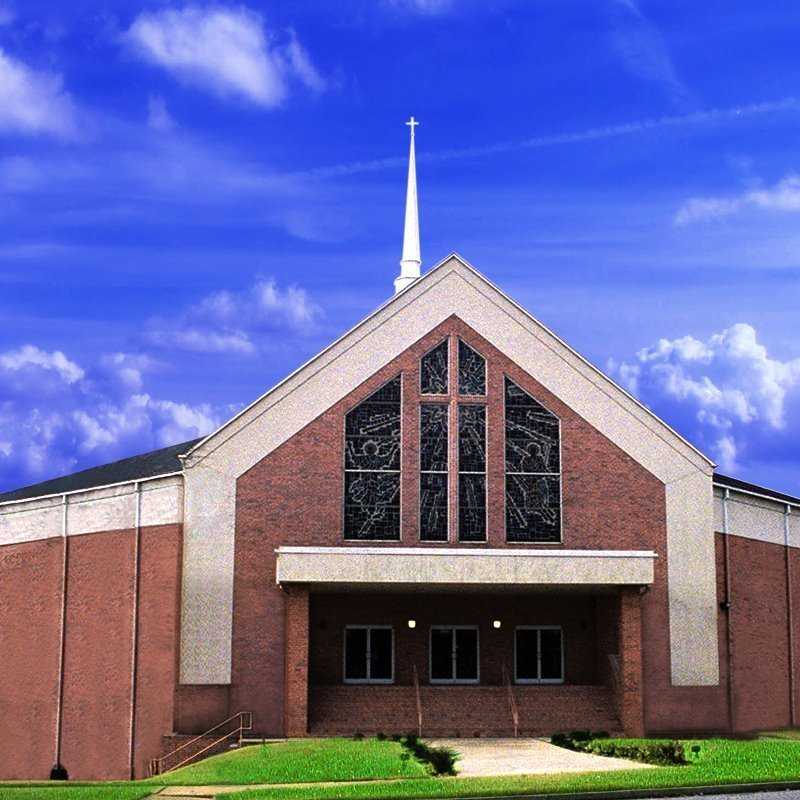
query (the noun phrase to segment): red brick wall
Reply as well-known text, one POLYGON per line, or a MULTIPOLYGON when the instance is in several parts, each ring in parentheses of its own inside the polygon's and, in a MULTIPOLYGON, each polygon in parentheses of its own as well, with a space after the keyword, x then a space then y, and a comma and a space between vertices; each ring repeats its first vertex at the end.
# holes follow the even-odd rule
POLYGON ((177 525, 142 528, 141 536, 137 691, 135 729, 135 753, 136 775, 145 776, 149 759, 159 754, 163 735, 172 732, 178 667, 181 585, 182 527, 177 525))
MULTIPOLYGON (((313 735, 395 733, 417 731, 418 721, 415 691, 411 686, 345 686, 318 686, 311 689, 310 730, 313 735)), ((513 690, 518 709, 520 734, 531 736, 551 735, 555 732, 582 729, 620 733, 619 720, 614 712, 611 689, 601 686, 550 685, 546 686, 515 686, 513 690)), ((422 686, 420 691, 423 716, 423 734, 438 736, 510 736, 514 730, 507 689, 503 687, 479 686, 422 686)))
POLYGON ((127 749, 130 703, 133 537, 130 532, 98 533, 72 537, 69 542, 69 566, 62 735, 62 762, 67 768, 71 778, 109 779, 124 776, 128 770, 127 749))
POLYGON ((285 681, 286 695, 284 728, 288 736, 305 736, 308 726, 309 627, 310 615, 309 593, 305 588, 293 587, 288 591, 285 605, 286 655, 285 663, 286 671, 285 681))
POLYGON ((175 696, 174 730, 186 734, 202 734, 240 710, 249 709, 232 709, 231 702, 231 687, 227 685, 178 685, 175 696))
POLYGON ((0 779, 47 778, 53 765, 54 755, 57 677, 58 673, 62 550, 60 539, 0 547, 0 779))
POLYGON ((503 379, 506 374, 560 417, 562 434, 563 508, 563 547, 578 549, 651 549, 656 550, 655 583, 642 602, 645 643, 644 658, 646 715, 653 728, 674 718, 675 710, 681 711, 687 727, 717 727, 725 712, 717 689, 678 690, 670 688, 666 562, 665 499, 663 484, 455 317, 451 318, 341 401, 253 467, 238 480, 235 557, 232 706, 254 710, 256 729, 274 735, 283 733, 284 661, 284 595, 275 582, 275 548, 281 545, 341 545, 343 420, 345 413, 390 378, 403 371, 403 416, 402 545, 418 545, 418 358, 448 334, 456 333, 488 358, 488 456, 489 514, 488 543, 458 546, 505 547, 503 499, 504 483, 503 379))
MULTIPOLYGON (((72 779, 128 778, 134 563, 134 530, 70 536, 65 649, 61 760, 72 779)), ((61 599, 62 539, 0 547, 0 584, 3 590, 0 605, 0 648, 3 654, 0 678, 0 778, 47 778, 54 761, 61 599)), ((137 774, 143 775, 147 760, 160 752, 161 736, 171 732, 176 665, 181 529, 179 524, 142 529, 136 744, 137 774)))
MULTIPOLYGON (((729 535, 731 575, 731 610, 734 708, 736 729, 752 730, 790 726, 789 661, 786 580, 786 553, 782 546, 729 535)), ((792 583, 798 587, 796 572, 792 583)), ((797 550, 790 553, 796 562, 797 550)), ((795 600, 795 615, 800 611, 795 600)))

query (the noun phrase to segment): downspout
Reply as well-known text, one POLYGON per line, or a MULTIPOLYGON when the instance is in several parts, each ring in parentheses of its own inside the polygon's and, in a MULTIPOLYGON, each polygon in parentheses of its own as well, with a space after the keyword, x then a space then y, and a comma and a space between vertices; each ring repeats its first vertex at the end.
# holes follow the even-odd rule
POLYGON ((129 724, 129 767, 131 780, 135 780, 135 730, 138 650, 138 604, 140 588, 141 534, 141 485, 138 481, 134 483, 135 500, 134 521, 134 552, 133 561, 134 565, 133 584, 132 611, 131 671, 130 717, 129 724))
POLYGON ((51 771, 50 779, 64 780, 68 778, 67 772, 61 764, 62 728, 64 689, 67 600, 69 557, 68 520, 68 501, 67 494, 62 494, 62 569, 60 622, 59 637, 59 651, 57 697, 55 732, 55 752, 54 765, 51 771))
POLYGON ((796 727, 796 690, 795 655, 793 625, 793 598, 790 541, 790 524, 791 506, 786 503, 784 515, 784 529, 785 551, 787 612, 789 663, 790 718, 791 727, 796 727))
POLYGON ((723 604, 726 614, 726 640, 728 656, 728 678, 727 682, 729 729, 732 734, 735 730, 735 702, 734 679, 733 642, 731 586, 729 534, 729 525, 728 504, 730 496, 730 490, 725 488, 722 500, 723 536, 725 583, 725 599, 723 604))

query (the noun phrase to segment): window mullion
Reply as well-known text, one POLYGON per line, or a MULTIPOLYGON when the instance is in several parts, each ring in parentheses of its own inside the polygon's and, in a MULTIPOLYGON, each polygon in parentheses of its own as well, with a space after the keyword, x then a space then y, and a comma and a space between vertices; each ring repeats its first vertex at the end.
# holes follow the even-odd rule
POLYGON ((542 680, 542 670, 541 666, 542 662, 542 649, 541 638, 542 630, 540 627, 537 631, 537 680, 540 681, 542 680))

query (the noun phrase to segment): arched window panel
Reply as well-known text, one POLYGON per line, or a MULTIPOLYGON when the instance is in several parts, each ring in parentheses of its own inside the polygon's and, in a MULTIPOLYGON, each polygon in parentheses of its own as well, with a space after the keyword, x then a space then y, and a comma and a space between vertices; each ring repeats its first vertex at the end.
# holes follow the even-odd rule
POLYGON ((448 474, 444 473, 420 473, 420 538, 423 541, 448 541, 448 474))
POLYGON ((401 425, 400 376, 390 381, 348 413, 346 417, 345 470, 400 470, 401 425))
POLYGON ((420 411, 420 539, 424 541, 448 541, 448 455, 449 409, 447 405, 422 404, 420 411))
POLYGON ((561 540, 561 501, 560 426, 558 418, 507 377, 505 383, 505 408, 506 534, 509 542, 557 542, 561 540))
POLYGON ((434 395, 447 394, 449 390, 448 374, 449 370, 449 344, 447 338, 437 346, 422 357, 420 364, 420 390, 423 395, 434 395))
POLYGON ((345 477, 345 510, 344 514, 345 536, 350 539, 379 540, 396 540, 400 538, 400 473, 362 472, 346 472, 345 477))
POLYGON ((506 528, 508 541, 517 542, 560 542, 561 516, 560 477, 556 476, 507 474, 506 479, 506 528))
POLYGON ((449 409, 447 405, 441 404, 422 404, 420 420, 420 467, 422 472, 446 472, 448 465, 448 423, 449 409))
POLYGON ((482 405, 459 405, 458 434, 458 502, 459 511, 458 522, 458 533, 460 541, 485 541, 486 534, 486 407, 482 405))
POLYGON ((560 472, 559 435, 559 419, 506 377, 505 386, 506 406, 505 410, 506 426, 506 471, 513 473, 556 473, 560 472))
POLYGON ((458 344, 458 386, 460 394, 481 396, 486 394, 486 361, 480 354, 459 339, 458 344))
POLYGON ((486 469, 486 407, 482 405, 459 405, 458 436, 459 472, 485 473, 486 469))
POLYGON ((458 532, 460 541, 486 541, 486 476, 482 474, 459 474, 459 485, 458 490, 459 502, 458 532))
POLYGON ((399 376, 384 385, 346 415, 345 424, 344 534, 347 539, 400 539, 401 393, 401 380, 399 376))

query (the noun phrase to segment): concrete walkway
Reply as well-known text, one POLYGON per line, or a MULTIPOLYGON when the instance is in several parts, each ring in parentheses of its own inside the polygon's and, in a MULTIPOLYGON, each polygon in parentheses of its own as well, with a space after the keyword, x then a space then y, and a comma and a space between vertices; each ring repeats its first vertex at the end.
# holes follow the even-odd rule
POLYGON ((542 739, 514 738, 504 739, 473 738, 469 739, 440 739, 429 742, 435 746, 445 746, 461 753, 461 758, 457 763, 458 776, 489 776, 546 774, 551 773, 604 771, 652 768, 648 764, 622 759, 577 752, 555 746, 542 739))

